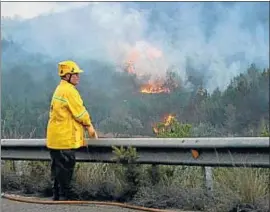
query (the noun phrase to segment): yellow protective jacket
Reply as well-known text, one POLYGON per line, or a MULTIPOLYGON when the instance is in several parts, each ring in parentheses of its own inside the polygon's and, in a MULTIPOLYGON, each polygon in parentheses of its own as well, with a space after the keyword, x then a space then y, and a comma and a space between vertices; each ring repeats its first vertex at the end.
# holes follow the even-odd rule
POLYGON ((46 146, 51 149, 76 149, 80 147, 85 145, 84 133, 84 129, 83 125, 91 125, 91 119, 89 114, 84 106, 80 95, 75 86, 67 82, 68 81, 61 80, 60 84, 57 87, 53 95, 51 102, 50 112, 49 119, 47 127, 47 135, 46 146))

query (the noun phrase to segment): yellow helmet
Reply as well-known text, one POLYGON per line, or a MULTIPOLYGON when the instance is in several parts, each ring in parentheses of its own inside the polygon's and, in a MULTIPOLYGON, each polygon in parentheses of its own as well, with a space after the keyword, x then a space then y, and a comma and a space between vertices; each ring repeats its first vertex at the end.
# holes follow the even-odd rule
POLYGON ((68 61, 63 61, 59 63, 58 64, 58 74, 59 76, 63 76, 69 73, 72 74, 78 73, 82 73, 83 72, 75 62, 70 60, 66 60, 68 61))

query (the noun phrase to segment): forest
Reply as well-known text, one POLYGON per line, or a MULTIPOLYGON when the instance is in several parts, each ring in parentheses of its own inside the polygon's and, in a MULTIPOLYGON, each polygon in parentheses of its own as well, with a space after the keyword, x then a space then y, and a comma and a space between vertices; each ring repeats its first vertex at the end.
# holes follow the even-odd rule
MULTIPOLYGON (((124 70, 120 72, 112 65, 93 60, 82 60, 78 62, 86 70, 81 76, 81 81, 78 88, 84 100, 85 105, 91 115, 93 123, 101 136, 126 137, 155 136, 153 126, 171 114, 181 123, 192 125, 192 136, 197 137, 210 136, 259 136, 262 131, 269 128, 269 67, 259 68, 255 64, 251 64, 245 71, 232 79, 225 90, 221 91, 217 88, 211 94, 204 88, 199 77, 189 76, 193 86, 189 88, 182 86, 181 76, 176 72, 167 70, 166 77, 162 86, 167 86, 167 92, 161 90, 157 92, 142 92, 143 81, 134 74, 124 70)), ((2 52, 2 57, 9 57, 7 61, 3 59, 2 72, 1 130, 2 138, 45 138, 49 107, 52 94, 60 79, 57 75, 57 61, 40 54, 24 53, 18 44, 7 40, 1 40, 2 52), (24 57, 14 57, 17 54, 24 57), (14 59, 7 55, 12 54, 14 59)))

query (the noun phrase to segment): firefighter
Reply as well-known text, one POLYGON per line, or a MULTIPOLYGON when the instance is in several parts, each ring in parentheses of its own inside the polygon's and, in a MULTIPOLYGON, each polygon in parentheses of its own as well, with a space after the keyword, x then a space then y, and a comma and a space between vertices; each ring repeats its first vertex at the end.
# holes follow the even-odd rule
POLYGON ((73 198, 73 193, 71 187, 71 181, 73 174, 76 161, 75 154, 75 150, 85 145, 84 134, 84 130, 87 130, 89 137, 97 139, 98 137, 94 127, 91 122, 91 118, 87 110, 84 105, 76 86, 79 82, 79 74, 83 72, 75 62, 71 61, 63 61, 58 64, 58 74, 61 79, 53 94, 50 106, 50 110, 49 119, 47 127, 47 134, 46 145, 49 150, 51 159, 51 176, 52 182, 53 200, 69 200, 73 198))

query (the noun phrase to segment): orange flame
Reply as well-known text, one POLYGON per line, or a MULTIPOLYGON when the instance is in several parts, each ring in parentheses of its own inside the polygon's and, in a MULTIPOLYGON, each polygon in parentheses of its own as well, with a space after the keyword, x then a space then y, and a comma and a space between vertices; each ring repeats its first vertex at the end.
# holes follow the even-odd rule
POLYGON ((148 94, 153 93, 157 94, 158 93, 169 93, 173 90, 178 87, 178 86, 177 82, 173 79, 169 77, 165 77, 167 78, 163 80, 159 79, 150 81, 148 83, 141 86, 140 91, 142 93, 148 94))
POLYGON ((165 126, 169 126, 172 122, 175 117, 175 115, 170 114, 164 117, 164 124, 165 126))
POLYGON ((149 83, 145 85, 142 86, 140 92, 143 93, 149 94, 152 93, 169 93, 170 91, 170 89, 163 86, 165 85, 161 84, 163 83, 157 82, 152 84, 150 83, 149 83))
MULTIPOLYGON (((141 76, 145 76, 136 71, 135 66, 139 59, 147 57, 149 60, 157 59, 163 56, 163 55, 162 51, 156 48, 145 42, 137 42, 136 45, 131 51, 127 58, 126 66, 125 71, 126 71, 131 74, 136 74, 137 77, 141 76)), ((140 92, 146 94, 147 94, 170 93, 172 88, 178 86, 174 86, 168 79, 164 79, 160 80, 155 80, 150 82, 150 80, 147 84, 143 84, 140 88, 140 92)), ((141 71, 143 70, 138 70, 141 71)))
MULTIPOLYGON (((166 127, 170 126, 175 118, 175 115, 171 114, 167 114, 169 115, 165 115, 162 121, 163 122, 165 127, 166 127)), ((161 132, 164 132, 165 130, 165 128, 163 127, 160 129, 158 129, 156 125, 154 127, 153 125, 153 130, 155 134, 157 134, 161 132)))
POLYGON ((135 46, 132 48, 131 52, 127 55, 126 64, 127 65, 126 70, 129 73, 134 73, 135 75, 135 65, 138 61, 139 59, 146 58, 151 59, 149 60, 156 59, 162 57, 162 51, 156 48, 151 46, 149 43, 142 41, 138 42, 137 42, 135 46))

